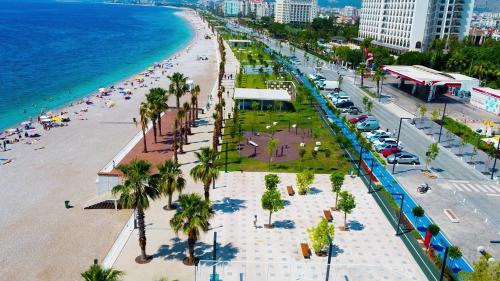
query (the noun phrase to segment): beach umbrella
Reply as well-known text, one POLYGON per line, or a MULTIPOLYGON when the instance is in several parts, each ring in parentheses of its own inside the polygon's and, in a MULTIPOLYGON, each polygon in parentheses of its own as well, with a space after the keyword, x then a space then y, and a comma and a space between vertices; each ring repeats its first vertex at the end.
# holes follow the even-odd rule
POLYGON ((25 125, 30 125, 31 123, 29 121, 25 121, 20 124, 22 125, 24 126, 25 125))
POLYGON ((131 89, 125 89, 126 94, 127 93, 131 93, 132 92, 131 89))
POLYGON ((152 67, 148 67, 148 71, 153 72, 154 70, 154 68, 152 67))
POLYGON ((106 91, 106 88, 99 88, 99 92, 102 93, 106 91))
POLYGON ((58 116, 54 117, 53 116, 52 121, 59 121, 62 119, 58 116))

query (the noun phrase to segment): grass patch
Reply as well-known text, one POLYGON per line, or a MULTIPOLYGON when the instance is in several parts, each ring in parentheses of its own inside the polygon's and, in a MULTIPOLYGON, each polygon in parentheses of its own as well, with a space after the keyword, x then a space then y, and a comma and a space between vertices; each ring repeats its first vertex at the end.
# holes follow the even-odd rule
POLYGON ((377 95, 373 92, 368 89, 370 88, 363 87, 359 87, 359 89, 360 89, 365 93, 368 95, 373 98, 377 98, 377 95))
POLYGON ((286 77, 275 75, 277 74, 239 74, 237 75, 242 76, 237 78, 236 83, 236 87, 244 88, 248 88, 267 89, 267 81, 272 80, 286 81, 290 81, 292 79, 288 76, 286 77))

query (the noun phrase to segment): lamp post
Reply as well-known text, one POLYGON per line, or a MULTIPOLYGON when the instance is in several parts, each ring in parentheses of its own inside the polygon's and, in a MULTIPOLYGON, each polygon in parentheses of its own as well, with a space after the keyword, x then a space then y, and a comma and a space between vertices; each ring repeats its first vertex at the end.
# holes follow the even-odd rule
POLYGON ((362 157, 364 148, 361 144, 360 149, 360 154, 358 164, 357 171, 357 175, 358 177, 360 176, 360 172, 362 157))
POLYGON ((373 171, 375 159, 373 158, 371 158, 370 174, 369 177, 370 179, 368 189, 369 189, 369 193, 371 193, 371 190, 370 189, 372 185, 373 179, 372 180, 373 176, 373 171))
POLYGON ((216 278, 216 260, 217 244, 216 239, 217 241, 217 232, 214 232, 213 249, 213 276, 211 280, 219 280, 217 279, 216 278))
POLYGON ((329 242, 328 257, 327 264, 326 279, 324 280, 329 281, 330 267, 331 263, 332 249, 332 242, 331 238, 329 234, 327 234, 328 242, 329 242))
POLYGON ((441 270, 439 281, 442 281, 444 277, 444 274, 446 266, 448 254, 449 247, 446 247, 445 250, 444 254, 443 261, 442 265, 441 270))
POLYGON ((440 141, 442 133, 442 129, 443 127, 445 114, 447 106, 447 103, 445 103, 443 113, 442 115, 440 127, 438 139, 438 143, 440 143, 440 141))
POLYGON ((399 233, 401 221, 403 210, 405 194, 399 193, 391 193, 391 195, 398 196, 402 197, 401 198, 401 201, 400 208, 398 216, 398 220, 396 232, 396 236, 397 235, 401 234, 399 233))
MULTIPOLYGON (((402 120, 406 119, 407 120, 411 120, 411 118, 405 117, 401 117, 400 120, 399 124, 397 140, 396 143, 398 147, 399 145, 400 134, 401 130, 402 120)), ((396 159, 394 159, 393 168, 392 167, 392 172, 394 175, 396 163, 396 159)))
POLYGON ((496 164, 497 160, 500 147, 500 140, 499 138, 497 145, 497 147, 495 151, 495 157, 494 161, 493 168, 491 175, 491 180, 493 180, 495 172, 496 166, 496 164))

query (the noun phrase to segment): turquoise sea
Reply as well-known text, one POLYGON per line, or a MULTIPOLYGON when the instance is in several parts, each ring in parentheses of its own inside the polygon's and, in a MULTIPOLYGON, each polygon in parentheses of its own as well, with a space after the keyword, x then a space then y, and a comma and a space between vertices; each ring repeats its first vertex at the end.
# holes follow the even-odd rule
POLYGON ((59 107, 86 96, 100 87, 112 84, 144 69, 181 49, 192 39, 194 32, 188 23, 174 14, 178 10, 171 8, 100 4, 16 1, 2 0, 0 4, 0 130, 5 129, 42 112, 59 107))

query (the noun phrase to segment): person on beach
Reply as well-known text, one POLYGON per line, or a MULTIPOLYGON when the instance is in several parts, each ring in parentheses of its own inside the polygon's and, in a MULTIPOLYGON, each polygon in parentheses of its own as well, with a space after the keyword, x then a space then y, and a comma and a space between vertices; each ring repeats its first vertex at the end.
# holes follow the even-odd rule
POLYGON ((7 144, 6 140, 3 140, 3 151, 6 151, 7 150, 6 146, 7 148, 7 144))

